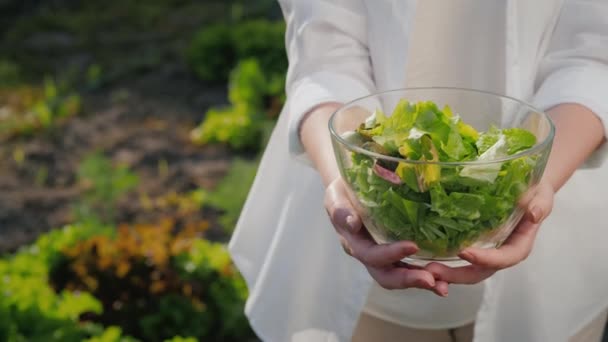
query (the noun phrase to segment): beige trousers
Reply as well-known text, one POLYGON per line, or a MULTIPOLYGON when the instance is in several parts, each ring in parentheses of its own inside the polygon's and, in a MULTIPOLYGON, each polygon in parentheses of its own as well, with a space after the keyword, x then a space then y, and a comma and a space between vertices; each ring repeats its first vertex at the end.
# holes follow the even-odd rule
MULTIPOLYGON (((397 341, 410 342, 468 342, 472 341, 474 324, 467 325, 459 328, 443 330, 426 330, 409 328, 391 323, 366 314, 361 315, 352 340, 354 342, 381 342, 388 341, 392 342, 397 341)), ((591 322, 571 338, 569 342, 601 342, 608 311, 604 311, 591 322)))

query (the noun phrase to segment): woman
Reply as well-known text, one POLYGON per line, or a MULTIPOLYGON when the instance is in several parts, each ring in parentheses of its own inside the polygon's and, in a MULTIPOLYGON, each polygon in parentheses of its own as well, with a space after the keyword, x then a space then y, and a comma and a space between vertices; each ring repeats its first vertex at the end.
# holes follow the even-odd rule
POLYGON ((267 149, 230 245, 231 255, 247 281, 251 293, 245 310, 255 331, 266 341, 374 341, 387 339, 413 341, 583 341, 599 339, 608 301, 608 252, 603 246, 608 239, 608 205, 604 195, 608 189, 605 137, 608 120, 608 3, 604 0, 494 0, 414 1, 400 0, 280 0, 287 25, 286 44, 290 63, 287 82, 288 100, 267 149), (460 256, 472 262, 472 267, 452 269, 433 263, 422 270, 388 266, 418 248, 408 241, 379 247, 367 239, 359 218, 344 194, 327 133, 327 118, 342 103, 373 92, 415 86, 450 86, 482 89, 530 101, 550 115, 557 126, 553 151, 540 187, 527 206, 528 213, 506 245, 496 250, 468 250, 460 256))

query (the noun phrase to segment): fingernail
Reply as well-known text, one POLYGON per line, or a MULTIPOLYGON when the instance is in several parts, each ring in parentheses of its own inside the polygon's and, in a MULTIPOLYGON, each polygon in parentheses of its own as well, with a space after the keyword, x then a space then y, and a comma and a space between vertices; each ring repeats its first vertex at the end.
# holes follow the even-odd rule
POLYGON ((447 297, 448 296, 448 292, 444 290, 445 291, 440 291, 440 295, 443 297, 447 297))
POLYGON ((436 284, 434 279, 433 279, 429 281, 422 281, 422 283, 423 283, 425 287, 429 287, 430 288, 435 287, 436 284))
POLYGON ((413 254, 415 254, 418 250, 419 249, 415 246, 409 245, 409 244, 407 245, 402 247, 402 254, 403 256, 407 256, 413 254))
POLYGON ((539 223, 542 217, 542 211, 541 209, 537 207, 534 207, 530 210, 534 223, 539 223))
POLYGON ((349 215, 348 217, 347 215, 346 222, 347 224, 350 231, 355 232, 357 229, 356 224, 356 220, 353 215, 349 215))
POLYGON ((474 255, 468 251, 461 251, 458 256, 472 263, 475 263, 476 259, 474 255))

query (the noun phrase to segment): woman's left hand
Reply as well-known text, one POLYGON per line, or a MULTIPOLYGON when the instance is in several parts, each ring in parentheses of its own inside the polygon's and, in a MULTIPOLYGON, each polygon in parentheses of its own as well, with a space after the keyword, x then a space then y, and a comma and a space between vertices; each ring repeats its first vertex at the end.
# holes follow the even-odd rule
POLYGON ((538 185, 526 193, 520 202, 520 206, 526 208, 526 213, 518 225, 501 247, 494 249, 466 248, 458 256, 468 261, 472 265, 456 268, 452 268, 439 263, 431 263, 424 268, 432 273, 437 280, 458 284, 473 284, 481 282, 498 271, 515 265, 526 259, 531 251, 539 228, 542 222, 550 213, 553 207, 554 189, 547 181, 541 181, 538 185))

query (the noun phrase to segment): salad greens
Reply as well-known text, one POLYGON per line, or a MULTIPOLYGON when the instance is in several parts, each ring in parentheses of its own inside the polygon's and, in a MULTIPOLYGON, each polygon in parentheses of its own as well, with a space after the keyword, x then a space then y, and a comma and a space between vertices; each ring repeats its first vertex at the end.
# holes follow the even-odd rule
MULTIPOLYGON (((451 256, 472 243, 483 234, 498 228, 507 221, 514 209, 519 196, 527 190, 532 173, 536 165, 536 156, 525 155, 510 161, 469 165, 442 165, 435 163, 410 163, 375 159, 365 154, 353 152, 351 166, 345 169, 345 176, 360 202, 387 240, 411 240, 417 243, 421 249, 437 257, 451 256)), ((353 133, 358 141, 363 141, 360 147, 379 154, 415 161, 438 162, 493 161, 528 149, 536 144, 536 136, 529 131, 518 128, 500 129, 494 126, 482 133, 464 122, 446 106, 441 111, 433 102, 422 102, 412 103, 401 99, 390 118, 378 110, 353 133)))

